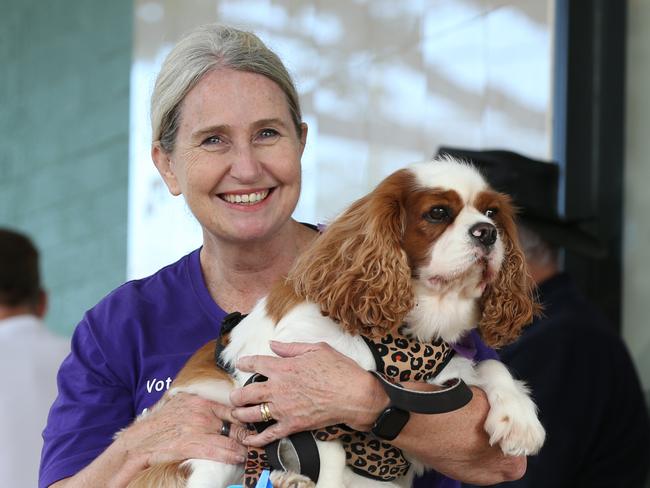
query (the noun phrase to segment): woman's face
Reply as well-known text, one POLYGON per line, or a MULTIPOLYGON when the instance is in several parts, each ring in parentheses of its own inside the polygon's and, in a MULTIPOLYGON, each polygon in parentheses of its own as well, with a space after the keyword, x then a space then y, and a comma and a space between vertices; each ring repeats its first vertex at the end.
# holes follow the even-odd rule
POLYGON ((171 193, 175 195, 183 194, 189 207, 206 232, 218 238, 236 242, 262 240, 268 238, 288 223, 299 197, 301 180, 300 161, 305 143, 306 125, 298 136, 284 93, 276 83, 261 75, 229 69, 220 69, 207 73, 187 95, 180 106, 180 123, 174 149, 171 153, 166 153, 155 143, 152 152, 153 158, 171 193))

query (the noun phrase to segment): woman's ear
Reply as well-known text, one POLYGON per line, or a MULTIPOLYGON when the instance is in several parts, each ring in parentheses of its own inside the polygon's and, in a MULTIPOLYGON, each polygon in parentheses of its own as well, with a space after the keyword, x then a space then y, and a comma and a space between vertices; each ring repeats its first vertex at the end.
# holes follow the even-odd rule
POLYGON ((300 144, 301 144, 300 154, 302 157, 306 143, 307 136, 308 132, 308 126, 306 123, 302 122, 300 125, 300 130, 301 128, 299 135, 300 144))
POLYGON ((171 194, 178 197, 182 192, 178 180, 172 168, 171 154, 166 152, 161 146, 158 141, 152 144, 151 155, 153 161, 157 169, 171 194))

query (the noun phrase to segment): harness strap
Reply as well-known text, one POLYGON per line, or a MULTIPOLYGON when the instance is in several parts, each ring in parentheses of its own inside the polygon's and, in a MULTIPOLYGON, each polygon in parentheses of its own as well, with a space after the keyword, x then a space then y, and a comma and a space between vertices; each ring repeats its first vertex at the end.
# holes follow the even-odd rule
MULTIPOLYGON (((314 482, 319 481, 320 461, 315 439, 324 440, 340 439, 343 443, 353 470, 359 474, 376 480, 389 481, 406 473, 410 465, 399 449, 376 438, 371 434, 355 431, 344 425, 338 425, 312 432, 301 432, 273 442, 263 448, 249 447, 244 476, 244 487, 251 488, 255 486, 264 469, 295 471, 307 476, 314 482), (369 465, 363 457, 356 457, 356 450, 364 451, 371 449, 371 459, 387 458, 386 464, 378 467, 369 465), (283 454, 292 458, 283 460, 283 454)), ((423 392, 406 389, 399 385, 399 381, 425 381, 439 372, 451 358, 453 351, 444 343, 428 345, 415 344, 412 348, 417 353, 420 347, 441 347, 441 351, 434 354, 436 359, 431 361, 426 373, 401 374, 396 367, 387 365, 382 357, 388 348, 384 345, 363 337, 374 357, 377 371, 371 371, 379 380, 390 399, 392 405, 407 411, 428 414, 446 413, 462 407, 472 399, 472 392, 461 379, 451 380, 443 390, 423 392)), ((215 345, 215 364, 232 374, 235 368, 221 360, 221 354, 229 342, 229 333, 246 316, 234 311, 223 319, 220 336, 215 345)), ((261 432, 276 422, 271 421, 249 424, 249 429, 261 432)), ((391 352, 391 359, 401 363, 406 362, 407 355, 399 350, 391 352)), ((254 374, 248 380, 245 385, 268 380, 264 375, 254 374)), ((405 340, 402 335, 395 341, 403 349, 407 349, 408 343, 400 344, 405 340)), ((411 366, 422 367, 421 362, 414 362, 411 366)))
MULTIPOLYGON (((312 432, 300 432, 290 435, 286 438, 272 442, 263 448, 249 446, 244 486, 254 486, 263 469, 280 470, 286 471, 290 470, 309 477, 315 484, 318 480, 320 471, 320 458, 312 432), (282 458, 282 450, 293 455, 291 460, 282 458)), ((253 423, 251 427, 259 433, 275 423, 275 419, 270 421, 253 423)), ((266 382, 268 378, 256 372, 246 381, 245 386, 256 382, 266 382)))
POLYGON ((320 459, 316 443, 311 432, 301 432, 292 434, 285 439, 275 441, 266 446, 265 449, 269 463, 273 469, 278 469, 286 471, 293 471, 309 477, 315 484, 318 480, 320 471, 320 459), (281 446, 286 449, 291 446, 293 457, 293 462, 289 465, 284 463, 281 454, 281 446))
POLYGON ((225 316, 222 320, 220 330, 220 334, 216 342, 214 356, 215 365, 228 372, 232 376, 235 371, 233 365, 225 362, 221 356, 221 354, 229 342, 229 333, 248 315, 235 311, 225 316))
POLYGON ((391 401, 391 405, 407 411, 424 414, 437 414, 450 412, 463 407, 472 399, 473 394, 470 388, 466 385, 462 379, 454 379, 447 382, 445 389, 434 391, 421 391, 409 390, 398 384, 392 382, 384 375, 376 371, 371 371, 380 381, 381 384, 391 401))

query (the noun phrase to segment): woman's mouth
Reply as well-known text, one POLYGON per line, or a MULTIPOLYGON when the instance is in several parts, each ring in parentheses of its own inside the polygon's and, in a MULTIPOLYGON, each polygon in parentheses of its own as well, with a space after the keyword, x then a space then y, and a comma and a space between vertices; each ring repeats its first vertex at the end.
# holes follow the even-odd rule
POLYGON ((266 199, 271 192, 270 188, 265 190, 247 193, 223 193, 218 196, 223 200, 231 204, 248 206, 257 204, 266 199))

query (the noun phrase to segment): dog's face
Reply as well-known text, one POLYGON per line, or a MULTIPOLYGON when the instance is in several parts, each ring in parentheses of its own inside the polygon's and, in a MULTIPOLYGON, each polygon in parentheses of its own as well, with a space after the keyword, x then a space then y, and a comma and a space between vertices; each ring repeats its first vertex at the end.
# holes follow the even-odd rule
POLYGON ((505 256, 504 233, 507 226, 502 223, 512 219, 512 208, 507 197, 490 189, 478 173, 471 167, 445 161, 426 163, 412 167, 417 189, 408 194, 405 202, 406 224, 403 246, 408 256, 414 279, 430 294, 441 296, 448 293, 458 293, 464 298, 478 298, 497 277, 505 256))
POLYGON ((302 257, 288 276, 297 296, 319 304, 324 314, 330 316, 351 332, 378 336, 406 321, 418 329, 416 333, 422 340, 437 335, 448 341, 456 340, 468 329, 478 325, 487 343, 495 347, 514 340, 523 326, 531 321, 536 308, 532 295, 533 286, 526 270, 524 258, 519 246, 509 198, 492 190, 474 167, 450 158, 442 158, 431 162, 417 164, 391 174, 372 192, 356 202, 332 223, 311 249, 302 257))

